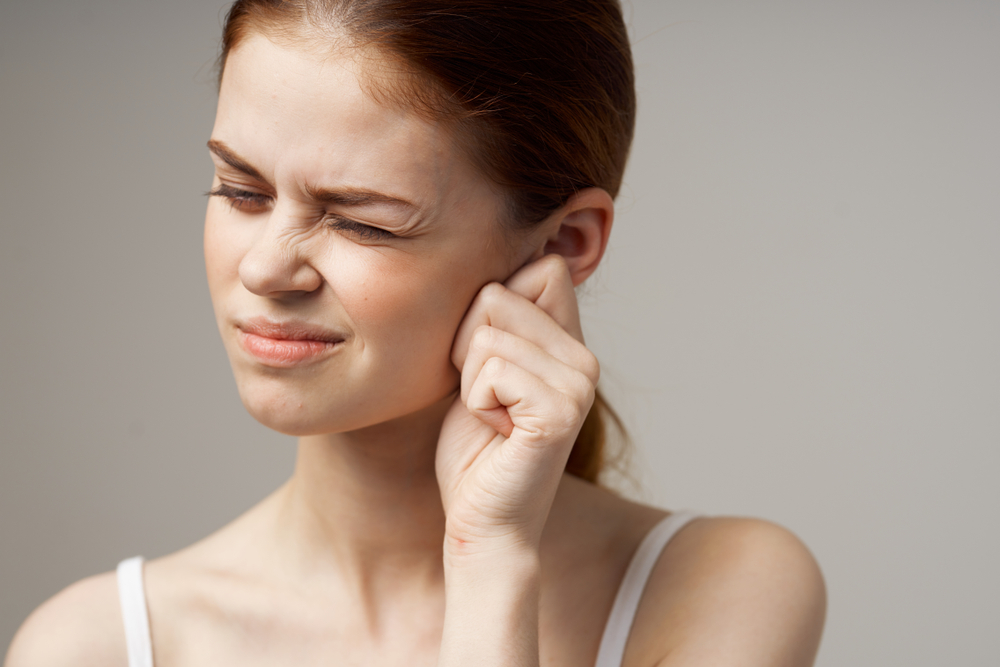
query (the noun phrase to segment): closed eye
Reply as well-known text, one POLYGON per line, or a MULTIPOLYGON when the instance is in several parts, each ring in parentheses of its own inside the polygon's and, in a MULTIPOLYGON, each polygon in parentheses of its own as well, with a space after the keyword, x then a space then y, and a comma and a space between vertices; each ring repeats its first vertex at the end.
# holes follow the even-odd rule
MULTIPOLYGON (((227 201, 231 208, 247 213, 254 213, 261 212, 269 206, 272 198, 270 196, 233 187, 226 184, 222 184, 206 194, 219 197, 227 201)), ((362 240, 369 241, 395 239, 396 235, 384 229, 358 222, 336 214, 327 214, 324 218, 325 224, 332 229, 347 232, 362 240)))
POLYGON ((323 219, 329 227, 336 230, 348 232, 363 240, 385 240, 396 238, 396 235, 384 229, 368 225, 334 214, 329 214, 323 219))
POLYGON ((260 212, 266 209, 271 200, 271 196, 239 189, 225 184, 221 184, 206 194, 210 196, 220 197, 227 201, 232 209, 240 210, 242 212, 251 213, 260 212))

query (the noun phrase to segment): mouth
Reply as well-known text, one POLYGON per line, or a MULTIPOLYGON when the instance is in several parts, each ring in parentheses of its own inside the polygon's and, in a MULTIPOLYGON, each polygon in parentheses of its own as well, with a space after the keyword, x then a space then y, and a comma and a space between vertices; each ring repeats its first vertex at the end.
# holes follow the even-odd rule
POLYGON ((264 318, 252 318, 236 324, 237 334, 242 349, 264 365, 275 367, 291 367, 319 360, 340 346, 347 339, 344 335, 324 327, 300 321, 291 321, 277 322, 264 318))

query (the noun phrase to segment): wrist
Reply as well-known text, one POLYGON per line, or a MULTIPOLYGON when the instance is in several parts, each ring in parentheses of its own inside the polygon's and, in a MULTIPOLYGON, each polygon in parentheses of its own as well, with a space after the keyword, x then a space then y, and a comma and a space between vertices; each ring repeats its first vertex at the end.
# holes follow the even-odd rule
POLYGON ((445 555, 445 586, 446 606, 439 667, 474 665, 494 667, 533 666, 538 665, 538 621, 541 571, 537 550, 504 550, 445 555))
POLYGON ((523 522, 513 521, 505 522, 482 520, 472 521, 458 517, 449 516, 446 521, 443 548, 446 567, 449 563, 463 565, 467 563, 471 566, 484 560, 491 561, 516 563, 537 559, 539 546, 545 517, 539 522, 523 522))
POLYGON ((540 573, 540 560, 537 548, 524 545, 489 545, 445 544, 443 559, 446 584, 459 583, 475 586, 507 586, 537 580, 540 573))
POLYGON ((447 608, 452 611, 459 607, 482 610, 484 604, 497 611, 515 609, 537 608, 541 568, 537 549, 506 546, 483 550, 478 544, 475 550, 446 549, 444 555, 444 571, 447 608))

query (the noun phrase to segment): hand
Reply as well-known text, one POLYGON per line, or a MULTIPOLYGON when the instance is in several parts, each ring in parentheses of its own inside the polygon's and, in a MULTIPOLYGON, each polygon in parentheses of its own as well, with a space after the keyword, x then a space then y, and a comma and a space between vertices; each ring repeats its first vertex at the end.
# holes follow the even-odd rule
POLYGON ((437 449, 436 468, 446 516, 446 547, 450 555, 479 553, 501 549, 536 549, 570 450, 592 404, 599 375, 598 361, 583 343, 575 291, 565 263, 559 255, 549 255, 522 268, 503 284, 491 283, 482 288, 459 327, 452 353, 452 361, 461 372, 461 391, 444 420, 437 449))

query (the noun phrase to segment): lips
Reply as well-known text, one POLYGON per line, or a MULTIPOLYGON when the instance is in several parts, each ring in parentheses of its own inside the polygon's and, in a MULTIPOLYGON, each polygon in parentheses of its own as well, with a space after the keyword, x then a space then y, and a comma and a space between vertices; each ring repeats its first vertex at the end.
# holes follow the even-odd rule
POLYGON ((242 348, 260 362, 266 365, 278 367, 289 367, 317 360, 332 351, 345 340, 345 336, 327 328, 300 321, 277 322, 264 318, 252 318, 237 324, 237 334, 242 348))

